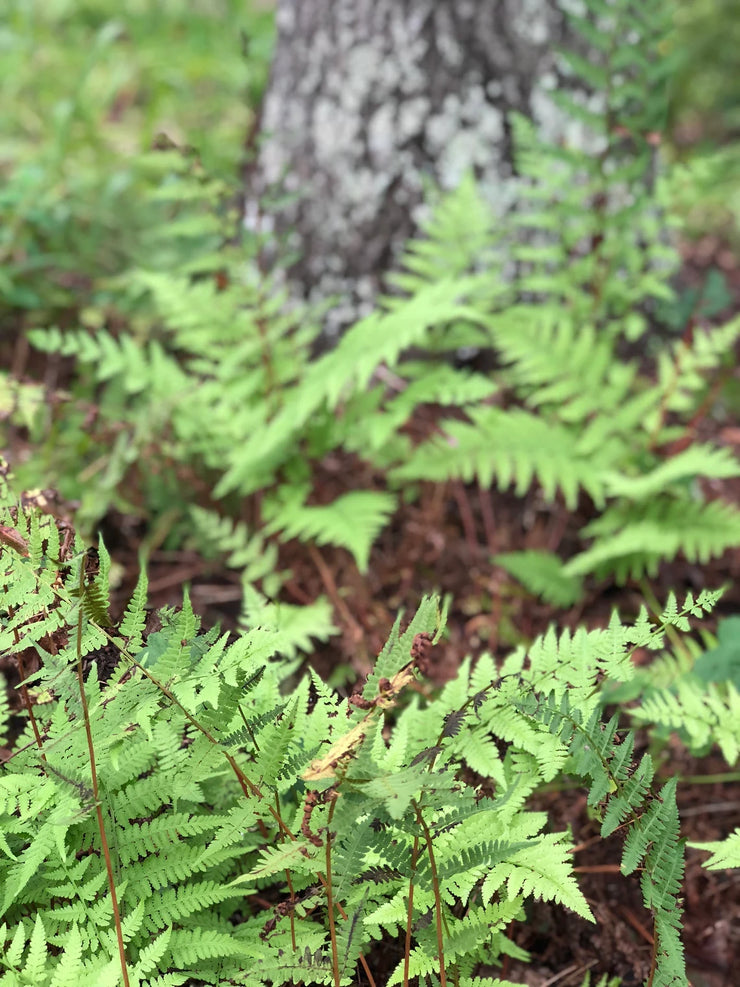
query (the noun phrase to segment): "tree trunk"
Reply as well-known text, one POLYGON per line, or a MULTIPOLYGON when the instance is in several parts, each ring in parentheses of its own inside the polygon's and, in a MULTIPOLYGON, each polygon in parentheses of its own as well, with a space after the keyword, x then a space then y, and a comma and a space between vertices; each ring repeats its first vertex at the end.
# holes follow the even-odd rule
POLYGON ((334 331, 369 310, 387 272, 415 227, 427 184, 452 189, 472 167, 494 208, 504 210, 512 196, 506 180, 512 176, 511 111, 525 112, 552 136, 558 136, 564 122, 547 93, 562 83, 556 51, 567 30, 561 0, 444 0, 279 0, 277 13, 278 39, 262 113, 260 148, 251 177, 250 200, 266 202, 276 192, 283 198, 279 207, 270 211, 271 222, 298 257, 288 271, 296 295, 317 300, 336 294, 341 298, 332 315, 334 331))

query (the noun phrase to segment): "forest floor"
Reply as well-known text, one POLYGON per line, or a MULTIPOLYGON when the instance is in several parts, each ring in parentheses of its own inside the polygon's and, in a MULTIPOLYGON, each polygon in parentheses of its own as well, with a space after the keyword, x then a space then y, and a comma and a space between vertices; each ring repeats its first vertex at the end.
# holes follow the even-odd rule
MULTIPOLYGON (((338 635, 315 650, 310 661, 320 674, 348 690, 368 673, 400 610, 414 611, 423 593, 439 591, 451 598, 446 636, 434 650, 433 680, 440 685, 454 676, 463 658, 487 650, 500 657, 553 625, 559 629, 604 626, 615 607, 625 618, 638 612, 646 586, 595 584, 587 598, 565 614, 526 595, 490 559, 497 552, 525 548, 565 548, 588 517, 543 504, 534 493, 525 499, 455 484, 425 487, 416 503, 405 505, 373 549, 369 573, 360 576, 349 554, 341 550, 310 549, 293 542, 282 549, 281 568, 293 571, 284 591, 289 602, 306 603, 326 594, 333 602, 338 635)), ((546 810, 554 828, 572 830, 582 887, 598 921, 595 926, 551 903, 536 903, 525 922, 510 928, 511 939, 531 953, 531 964, 514 963, 492 974, 537 987, 580 985, 589 970, 595 984, 602 973, 619 976, 623 987, 638 987, 649 975, 652 938, 650 917, 642 905, 639 881, 619 874, 621 845, 618 833, 604 842, 588 810, 583 789, 567 788, 539 793, 535 807, 546 810)), ((740 982, 735 962, 740 953, 740 872, 706 870, 700 865, 706 854, 688 848, 685 887, 685 947, 693 987, 732 987, 740 982)), ((704 842, 724 838, 740 825, 740 773, 730 774, 718 753, 695 760, 675 738, 658 752, 660 777, 680 776, 678 799, 682 830, 688 840, 704 842)), ((195 553, 156 552, 149 565, 151 603, 156 606, 179 604, 185 584, 206 626, 236 627, 241 595, 238 574, 203 561, 195 553)), ((649 588, 663 602, 671 589, 678 594, 729 585, 713 619, 740 611, 740 552, 735 551, 701 568, 679 561, 664 566, 649 588)), ((117 602, 122 608, 136 582, 141 535, 129 518, 110 516, 103 530, 107 545, 123 571, 117 602)), ((364 481, 356 462, 324 463, 327 499, 364 481)), ((392 944, 385 943, 386 957, 375 957, 373 968, 397 962, 392 944)), ((722 490, 740 504, 740 485, 722 490)))
MULTIPOLYGON (((292 541, 281 548, 279 570, 292 572, 282 591, 287 603, 310 603, 322 595, 331 599, 338 634, 316 648, 309 660, 320 674, 347 693, 369 673, 399 611, 414 612, 423 594, 437 592, 450 597, 447 633, 435 650, 431 679, 438 686, 454 677, 463 659, 489 650, 497 659, 554 625, 557 629, 605 626, 615 608, 624 618, 635 616, 644 600, 665 602, 667 594, 728 586, 708 626, 715 629, 717 620, 740 612, 740 551, 736 550, 700 567, 680 559, 664 565, 649 583, 591 583, 586 598, 565 613, 526 594, 491 558, 498 552, 545 548, 566 557, 577 551, 579 530, 591 519, 589 502, 582 502, 575 512, 545 502, 535 490, 524 498, 459 483, 421 485, 419 498, 400 507, 393 521, 374 546, 368 574, 360 574, 350 555, 341 549, 316 549, 292 541)), ((621 987, 636 987, 649 977, 652 940, 651 921, 642 904, 639 881, 619 874, 620 836, 601 840, 581 789, 552 786, 535 797, 535 807, 546 811, 554 829, 571 829, 582 888, 598 921, 595 926, 551 903, 534 903, 525 922, 512 925, 508 935, 532 956, 529 964, 515 962, 489 973, 536 987, 577 987, 589 971, 595 984, 602 973, 621 978, 621 987)), ((740 983, 735 961, 740 954, 740 871, 708 871, 700 866, 706 854, 689 848, 686 856, 684 943, 693 987, 731 987, 740 983)), ((661 748, 650 747, 659 762, 658 777, 679 776, 678 800, 682 832, 689 841, 705 842, 722 839, 740 825, 740 772, 730 773, 718 753, 692 759, 675 737, 661 748)), ((150 555, 148 565, 151 606, 179 606, 185 585, 206 628, 216 624, 235 631, 241 604, 240 574, 190 551, 157 551, 150 555)), ((110 512, 100 527, 118 574, 112 610, 121 612, 136 583, 142 543, 149 532, 139 519, 110 512)), ((330 500, 353 489, 371 489, 373 477, 358 459, 337 455, 322 462, 317 480, 318 500, 330 500)), ((709 417, 696 424, 697 434, 740 448, 740 425, 714 423, 709 417)), ((397 961, 394 942, 383 942, 371 965, 375 970, 392 969, 397 961)), ((740 504, 740 481, 723 481, 704 492, 740 504)), ((12 358, 6 342, 0 345, 0 359, 12 358)), ((650 741, 638 733, 638 755, 650 741)))
MULTIPOLYGON (((213 16, 198 4, 146 4, 136 17, 122 5, 98 0, 91 5, 37 4, 27 45, 18 47, 16 70, 5 74, 7 106, 23 107, 18 146, 32 163, 60 160, 65 169, 41 171, 51 230, 67 248, 65 221, 92 257, 106 252, 84 237, 87 200, 98 200, 99 179, 117 171, 121 146, 147 147, 160 128, 177 140, 209 151, 206 166, 229 172, 242 157, 244 132, 252 125, 261 71, 266 75, 272 34, 267 0, 254 4, 232 3, 230 16, 213 16), (60 118, 55 108, 63 96, 76 111, 62 116, 90 123, 83 135, 47 123, 60 118), (250 70, 233 39, 234 25, 246 19, 250 70), (93 43, 89 23, 104 24, 107 18, 117 27, 93 43), (70 187, 84 208, 66 220, 70 187), (123 80, 115 85, 101 82, 108 77, 123 80)), ((663 565, 649 584, 589 583, 587 597, 565 613, 528 595, 491 559, 497 553, 543 547, 567 557, 577 551, 579 530, 591 519, 590 505, 583 501, 576 512, 544 502, 534 490, 525 499, 461 484, 422 486, 417 501, 402 505, 373 550, 368 574, 360 574, 348 553, 338 549, 310 549, 295 542, 282 547, 279 568, 293 572, 282 592, 287 603, 307 603, 325 595, 332 601, 338 634, 314 650, 310 661, 322 676, 347 693, 368 673, 400 610, 413 613, 424 594, 436 591, 451 597, 446 635, 433 651, 432 680, 440 685, 454 676, 464 658, 488 651, 500 658, 550 627, 604 626, 615 608, 625 619, 635 615, 648 593, 663 604, 668 594, 728 586, 708 625, 712 630, 723 617, 740 614, 740 549, 700 567, 680 559, 663 565)), ((527 922, 512 925, 508 935, 531 955, 530 964, 514 963, 489 973, 536 987, 579 987, 588 971, 595 985, 602 974, 621 977, 622 987, 635 987, 649 976, 652 935, 650 915, 644 910, 638 879, 619 874, 620 836, 601 840, 580 788, 552 787, 538 794, 535 807, 546 810, 553 829, 572 829, 577 871, 597 922, 595 926, 549 902, 529 906, 527 922)), ((737 987, 740 983, 740 871, 706 871, 703 852, 686 848, 684 943, 693 987, 737 987)), ((740 826, 740 770, 730 774, 718 753, 692 759, 675 737, 661 749, 652 746, 661 778, 679 774, 678 800, 682 832, 690 842, 718 841, 740 826)), ((185 585, 205 625, 235 629, 243 598, 239 573, 190 551, 156 551, 147 560, 151 606, 179 606, 185 585)), ((114 562, 117 581, 113 606, 120 614, 137 581, 141 547, 150 533, 140 519, 110 512, 100 528, 114 562)), ((691 249, 685 272, 688 281, 716 265, 724 272, 738 312, 740 308, 740 266, 736 252, 706 238, 691 249)), ((339 493, 372 487, 373 478, 359 461, 338 456, 322 462, 318 496, 328 502, 339 493)), ((17 347, 25 322, 0 328, 0 368, 26 367, 17 347)), ((695 425, 702 438, 713 437, 740 452, 740 421, 717 424, 708 417, 695 425)), ((396 943, 384 941, 373 958, 374 970, 392 969, 397 960, 396 943)), ((740 481, 724 481, 704 491, 740 505, 740 481)), ((125 242, 126 220, 117 207, 98 219, 125 242)), ((30 265, 48 263, 44 226, 37 242, 29 233, 30 265)), ((707 3, 708 18, 733 51, 724 22, 707 3)), ((685 137, 697 142, 713 115, 699 116, 698 131, 685 137)), ((710 43, 711 63, 720 72, 727 63, 710 43)), ((24 211, 29 192, 20 182, 15 193, 24 211)), ((43 366, 24 369, 35 380, 45 380, 43 366)), ((17 435, 14 450, 22 458, 24 437, 17 435)), ((638 754, 650 740, 639 733, 638 754)), ((699 91, 694 71, 688 88, 699 91)))

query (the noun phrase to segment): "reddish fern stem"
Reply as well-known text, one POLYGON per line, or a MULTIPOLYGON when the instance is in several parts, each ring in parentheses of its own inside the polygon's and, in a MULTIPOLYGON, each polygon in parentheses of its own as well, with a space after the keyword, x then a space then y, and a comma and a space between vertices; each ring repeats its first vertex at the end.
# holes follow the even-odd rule
POLYGON ((412 853, 411 866, 411 873, 409 883, 409 898, 408 902, 406 931, 404 953, 404 964, 403 987, 409 987, 410 959, 412 926, 413 912, 414 879, 419 853, 419 838, 415 835, 412 853))
POLYGON ((340 987, 341 979, 339 965, 334 908, 331 863, 331 850, 332 836, 330 828, 332 818, 336 804, 336 798, 331 802, 327 823, 325 856, 326 862, 326 874, 325 887, 327 902, 329 927, 332 952, 332 964, 335 987, 340 987))
POLYGON ((86 734, 94 800, 102 850, 105 862, 115 928, 124 987, 130 986, 123 934, 112 863, 108 844, 99 792, 94 746, 83 672, 82 657, 83 602, 85 590, 84 566, 80 564, 80 599, 77 623, 76 649, 77 653, 77 675, 86 734))
POLYGON ((447 987, 447 981, 445 967, 442 926, 443 916, 437 869, 434 854, 432 837, 427 825, 423 818, 420 806, 414 802, 417 821, 422 829, 429 857, 435 901, 435 910, 438 956, 440 967, 440 987, 447 987))

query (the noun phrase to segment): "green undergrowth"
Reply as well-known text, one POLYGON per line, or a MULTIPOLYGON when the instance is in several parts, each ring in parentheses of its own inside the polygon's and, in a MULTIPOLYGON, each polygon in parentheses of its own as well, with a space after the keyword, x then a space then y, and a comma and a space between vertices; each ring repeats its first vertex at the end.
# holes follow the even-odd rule
POLYGON ((119 321, 126 314, 106 279, 142 261, 169 264, 176 240, 170 236, 163 246, 152 234, 173 222, 173 214, 150 196, 161 185, 161 172, 152 166, 149 152, 153 144, 169 141, 196 148, 210 175, 233 184, 267 73, 273 36, 272 13, 245 0, 134 0, 121 5, 103 0, 5 0, 0 11, 0 100, 5 109, 0 136, 0 313, 7 324, 36 325, 45 319, 77 320, 81 309, 105 305, 119 321))
POLYGON ((729 296, 720 274, 691 296, 677 289, 676 209, 685 217, 698 169, 687 163, 673 171, 657 145, 669 119, 671 79, 682 54, 671 39, 671 5, 664 2, 604 4, 593 0, 593 19, 573 18, 586 54, 562 53, 574 90, 552 93, 580 140, 547 145, 522 118, 511 119, 519 179, 518 208, 507 217, 494 216, 471 177, 437 204, 393 279, 394 292, 374 313, 348 330, 330 352, 317 355, 321 317, 287 304, 279 272, 262 269, 259 238, 252 232, 236 245, 223 184, 195 159, 169 148, 141 158, 158 178, 143 200, 156 218, 145 244, 71 327, 40 325, 26 333, 34 348, 73 360, 72 378, 51 396, 40 384, 7 379, 9 416, 28 433, 31 447, 15 463, 26 488, 50 482, 79 506, 78 520, 89 531, 113 508, 144 522, 149 545, 192 546, 203 554, 226 557, 249 584, 272 598, 280 591, 277 546, 290 539, 345 548, 366 571, 373 545, 400 505, 425 483, 476 482, 482 490, 509 489, 522 498, 535 489, 543 512, 579 512, 581 520, 566 550, 502 552, 495 560, 530 590, 563 607, 582 597, 587 580, 640 578, 679 556, 701 563, 740 543, 740 511, 707 490, 740 473, 733 451, 699 435, 704 421, 722 413, 723 386, 731 375, 740 321, 721 319, 729 296), (457 365, 459 353, 485 354, 486 372, 457 365), (578 85, 600 96, 587 104, 577 97, 578 85), (639 36, 627 47, 613 42, 631 31, 639 36))
MULTIPOLYGON (((676 777, 658 779, 652 756, 635 749, 635 735, 604 709, 608 688, 635 680, 634 649, 663 654, 666 635, 681 639, 721 594, 707 591, 626 625, 615 616, 602 630, 549 633, 496 665, 488 655, 463 663, 456 678, 435 693, 423 675, 444 632, 444 614, 435 598, 425 598, 410 621, 398 619, 366 682, 348 698, 333 692, 314 672, 301 672, 295 651, 307 644, 281 623, 275 607, 253 598, 250 624, 238 637, 203 629, 186 596, 181 607, 147 615, 147 580, 143 573, 119 623, 111 622, 108 602, 110 561, 103 545, 87 551, 68 525, 13 501, 5 489, 0 548, 0 653, 5 674, 21 685, 0 693, 0 717, 6 753, 0 772, 0 983, 9 987, 212 984, 408 984, 505 987, 510 981, 482 976, 480 970, 527 956, 506 934, 512 921, 526 922, 528 903, 536 897, 595 921, 577 881, 571 837, 528 804, 541 785, 564 779, 585 789, 603 838, 622 832, 621 879, 639 882, 655 940, 650 987, 687 985, 680 933, 683 845, 676 802, 676 777), (376 963, 392 955, 391 974, 380 981, 376 963)), ((732 762, 738 755, 738 693, 727 683, 706 690, 707 703, 722 720, 711 735, 732 762)), ((709 867, 737 865, 737 834, 710 846, 709 867)), ((683 706, 682 728, 690 735, 703 716, 697 700, 683 706)), ((652 708, 646 701, 639 714, 649 724, 652 708)))

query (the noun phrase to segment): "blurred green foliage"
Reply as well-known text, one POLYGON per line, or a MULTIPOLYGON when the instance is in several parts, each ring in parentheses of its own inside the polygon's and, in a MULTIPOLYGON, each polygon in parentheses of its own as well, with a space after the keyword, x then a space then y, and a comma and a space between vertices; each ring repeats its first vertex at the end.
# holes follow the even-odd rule
POLYGON ((4 108, 4 122, 0 128, 0 295, 5 319, 18 310, 32 310, 35 324, 64 309, 78 310, 96 297, 97 279, 126 269, 156 220, 148 192, 163 180, 147 152, 156 140, 195 148, 208 174, 236 183, 246 141, 268 70, 273 34, 273 11, 245 0, 128 0, 124 5, 110 0, 5 0, 0 15, 0 103, 4 108))
POLYGON ((672 45, 677 51, 676 69, 671 82, 671 153, 681 164, 675 171, 675 205, 686 221, 685 232, 690 237, 699 238, 708 233, 717 237, 736 251, 740 245, 740 91, 740 73, 736 70, 740 45, 740 9, 736 0, 673 0, 675 9, 672 45))
MULTIPOLYGON (((326 450, 341 447, 363 455, 382 448, 381 470, 392 464, 387 436, 398 442, 400 424, 413 405, 374 417, 381 409, 379 393, 353 393, 356 413, 337 426, 335 406, 314 398, 313 417, 294 415, 306 432, 299 437, 281 403, 310 367, 319 318, 284 310, 278 269, 272 279, 256 259, 258 235, 241 236, 242 164, 269 67, 274 30, 272 5, 250 0, 41 0, 8 0, 0 12, 0 100, 8 110, 0 134, 0 320, 41 348, 35 328, 52 331, 47 347, 63 370, 48 388, 0 371, 0 419, 13 422, 17 474, 30 486, 51 485, 81 505, 81 522, 94 525, 111 505, 153 521, 163 541, 191 500, 208 506, 212 491, 232 498, 233 522, 244 498, 276 481, 307 484, 306 461, 294 475, 285 466, 297 452, 320 461, 326 450), (249 457, 263 441, 274 458, 260 471, 249 457)), ((580 183, 594 174, 587 163, 567 202, 558 188, 547 191, 543 229, 562 228, 565 262, 538 254, 546 278, 559 269, 573 280, 552 294, 574 297, 593 275, 598 281, 586 298, 613 298, 620 319, 633 308, 624 333, 633 344, 646 327, 642 306, 647 297, 660 322, 679 336, 693 317, 716 321, 733 302, 726 278, 716 270, 700 284, 675 282, 675 296, 667 290, 671 265, 646 263, 649 243, 661 254, 670 238, 668 231, 636 237, 637 217, 654 226, 658 213, 642 193, 653 195, 655 143, 673 141, 676 151, 664 205, 698 235, 715 230, 732 243, 740 210, 725 181, 739 155, 731 143, 733 81, 715 82, 702 39, 707 35, 726 48, 701 1, 680 10, 674 0, 650 0, 656 21, 667 24, 653 58, 639 37, 641 18, 650 27, 647 4, 622 5, 620 27, 605 38, 615 69, 609 94, 621 125, 642 135, 639 166, 652 178, 639 182, 594 233, 605 211, 588 206, 580 183), (708 129, 693 151, 680 149, 680 127, 715 103, 719 129, 708 129), (640 296, 639 270, 656 283, 640 296), (669 133, 656 132, 673 115, 669 133), (564 220, 552 221, 558 201, 564 220), (602 247, 583 254, 582 244, 602 247)), ((316 535, 318 504, 300 502, 311 518, 262 514, 274 531, 316 535)), ((459 211, 466 237, 483 216, 476 203, 459 211)), ((230 529, 221 533, 230 553, 253 550, 230 529)), ((444 378, 445 403, 486 400, 487 390, 463 401, 444 378)), ((593 126, 592 114, 561 94, 575 117, 593 126)), ((448 247, 427 288, 451 271, 448 247)), ((365 337, 379 338, 378 327, 358 329, 364 358, 371 352, 365 337)), ((605 394, 597 392, 593 415, 605 420, 605 394)), ((444 325, 439 333, 452 351, 461 345, 444 325)), ((610 115, 601 134, 609 144, 617 135, 610 115)), ((479 270, 485 256, 479 244, 470 263, 479 270)), ((525 245, 522 261, 531 274, 533 256, 525 245)), ((616 169, 614 183, 636 179, 616 169)), ((577 321, 579 343, 592 346, 577 321)))
POLYGON ((675 5, 675 43, 682 52, 681 66, 673 81, 674 105, 674 125, 678 130, 677 137, 694 141, 698 139, 724 141, 737 136, 740 129, 740 76, 737 70, 737 53, 740 48, 740 20, 737 0, 679 0, 675 5))

